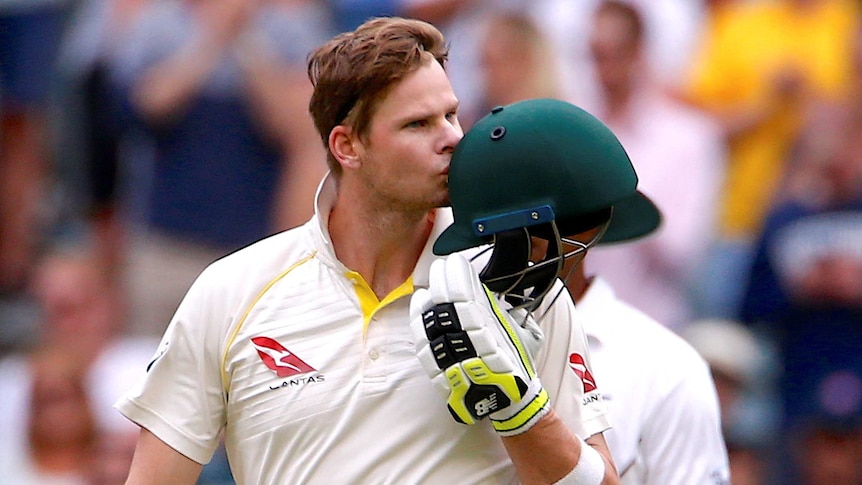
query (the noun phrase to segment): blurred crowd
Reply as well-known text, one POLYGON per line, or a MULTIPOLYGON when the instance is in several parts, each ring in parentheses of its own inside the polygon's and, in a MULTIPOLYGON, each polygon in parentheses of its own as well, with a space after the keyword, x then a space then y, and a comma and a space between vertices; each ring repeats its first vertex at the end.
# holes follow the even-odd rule
MULTIPOLYGON (((325 170, 325 153, 307 113, 306 53, 330 37, 376 15, 402 15, 428 20, 442 29, 451 43, 448 71, 461 102, 459 115, 465 128, 495 106, 533 97, 562 97, 599 117, 618 135, 639 175, 639 186, 661 209, 664 222, 656 234, 636 243, 594 249, 586 271, 600 271, 625 299, 689 341, 713 368, 735 485, 862 484, 862 4, 855 0, 0 0, 0 390, 0 477, 21 484, 115 484, 123 481, 138 430, 110 407, 145 369, 175 308, 193 279, 209 262, 265 236, 303 223, 311 214, 316 187, 325 170)), ((202 474, 200 484, 232 483, 220 454, 202 474)))

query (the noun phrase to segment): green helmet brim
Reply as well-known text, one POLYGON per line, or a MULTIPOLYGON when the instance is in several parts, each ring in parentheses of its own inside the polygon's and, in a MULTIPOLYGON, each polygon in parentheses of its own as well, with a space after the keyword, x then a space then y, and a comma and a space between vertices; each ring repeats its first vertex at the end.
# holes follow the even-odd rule
POLYGON ((491 237, 485 238, 479 237, 475 235, 470 226, 452 224, 443 231, 433 245, 433 253, 437 255, 444 255, 489 243, 491 237))
MULTIPOLYGON (((645 195, 639 191, 613 204, 613 214, 608 228, 598 245, 606 245, 630 241, 644 237, 650 234, 660 226, 662 218, 659 208, 645 195)), ((433 252, 438 255, 445 255, 455 252, 490 243, 491 237, 479 237, 467 226, 452 224, 438 237, 433 246, 433 252)))
POLYGON ((639 191, 613 204, 613 214, 607 231, 599 242, 600 245, 625 242, 640 238, 648 235, 658 228, 661 223, 661 214, 658 208, 649 198, 639 191))

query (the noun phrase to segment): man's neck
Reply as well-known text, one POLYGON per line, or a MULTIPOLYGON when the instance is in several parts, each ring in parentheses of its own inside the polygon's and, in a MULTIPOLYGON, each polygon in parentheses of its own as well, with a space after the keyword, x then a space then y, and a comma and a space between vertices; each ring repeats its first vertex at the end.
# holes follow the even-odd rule
POLYGON ((565 281, 566 286, 573 301, 577 304, 587 291, 591 283, 593 278, 586 275, 584 266, 585 262, 579 262, 577 267, 570 271, 568 267, 564 271, 569 275, 565 281))
POLYGON ((329 233, 338 259, 347 267, 361 275, 379 298, 383 298, 410 277, 433 229, 434 212, 406 212, 369 210, 361 204, 357 204, 340 197, 333 207, 329 220, 329 233))
POLYGON ((576 303, 584 296, 590 285, 590 280, 582 275, 576 275, 569 279, 566 284, 573 301, 576 303))
POLYGON ((633 95, 633 90, 627 87, 620 86, 615 89, 605 91, 605 118, 610 122, 620 123, 626 118, 633 95))

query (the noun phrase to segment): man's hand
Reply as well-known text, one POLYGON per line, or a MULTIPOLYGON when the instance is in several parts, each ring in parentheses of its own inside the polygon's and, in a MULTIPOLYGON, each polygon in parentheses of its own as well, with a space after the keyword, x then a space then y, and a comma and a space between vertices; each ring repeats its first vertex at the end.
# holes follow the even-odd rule
POLYGON ((434 262, 431 266, 428 289, 418 289, 411 299, 411 326, 416 342, 417 355, 433 383, 447 394, 449 411, 457 421, 471 425, 489 415, 495 429, 503 436, 521 435, 549 411, 549 398, 533 368, 532 355, 540 346, 543 337, 538 327, 526 313, 520 315, 521 324, 499 306, 497 299, 479 280, 477 273, 463 256, 454 254, 434 262))

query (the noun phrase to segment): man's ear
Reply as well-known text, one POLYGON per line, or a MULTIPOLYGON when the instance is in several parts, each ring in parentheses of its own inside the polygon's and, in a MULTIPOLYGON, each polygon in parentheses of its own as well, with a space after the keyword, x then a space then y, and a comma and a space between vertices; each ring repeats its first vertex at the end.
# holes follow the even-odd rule
POLYGON ((352 129, 344 125, 337 125, 331 130, 328 141, 330 151, 338 162, 346 169, 354 169, 360 166, 361 157, 362 143, 355 135, 352 129))

